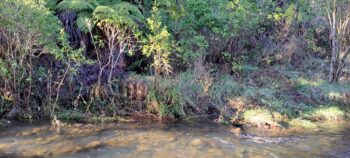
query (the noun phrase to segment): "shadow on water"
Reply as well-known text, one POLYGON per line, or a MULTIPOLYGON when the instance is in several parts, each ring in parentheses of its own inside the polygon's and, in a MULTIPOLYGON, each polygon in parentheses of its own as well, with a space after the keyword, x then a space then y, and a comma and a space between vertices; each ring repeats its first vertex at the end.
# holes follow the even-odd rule
POLYGON ((310 130, 300 129, 291 129, 278 131, 249 129, 245 130, 208 123, 190 123, 186 122, 168 123, 149 122, 129 123, 84 124, 75 123, 61 127, 58 129, 51 126, 49 122, 14 122, 11 127, 0 130, 0 157, 114 157, 226 157, 338 157, 350 157, 350 123, 323 125, 322 128, 310 130))

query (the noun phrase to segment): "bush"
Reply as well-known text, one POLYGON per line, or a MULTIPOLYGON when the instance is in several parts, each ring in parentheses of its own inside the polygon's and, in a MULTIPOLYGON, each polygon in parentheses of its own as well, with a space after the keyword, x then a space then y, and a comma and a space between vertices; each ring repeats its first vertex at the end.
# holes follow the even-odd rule
MULTIPOLYGON (((57 71, 70 71, 68 61, 79 60, 83 59, 77 51, 73 51, 68 45, 68 41, 64 32, 63 28, 58 19, 42 2, 31 0, 22 1, 20 0, 4 0, 0 2, 0 76, 2 79, 0 82, 1 89, 12 95, 9 104, 13 105, 12 107, 16 112, 30 113, 27 115, 32 115, 32 112, 41 108, 37 108, 38 102, 41 102, 45 97, 50 98, 51 93, 59 94, 59 92, 50 92, 43 96, 42 93, 40 96, 42 100, 34 99, 36 94, 40 94, 40 89, 46 89, 39 86, 44 83, 50 84, 56 82, 53 78, 63 74, 55 73, 52 78, 43 81, 42 78, 37 78, 37 73, 39 69, 36 65, 36 63, 40 62, 39 58, 48 54, 55 57, 61 61, 60 66, 55 66, 57 71)), ((47 104, 51 104, 53 100, 46 100, 47 104)))
POLYGON ((212 103, 216 105, 217 106, 221 106, 225 105, 229 98, 231 98, 235 96, 239 96, 243 89, 242 88, 239 84, 239 83, 235 81, 235 80, 232 76, 226 75, 222 75, 218 81, 213 83, 210 89, 209 94, 212 100, 212 103))
POLYGON ((157 78, 159 79, 158 84, 155 90, 154 83, 155 82, 148 82, 152 84, 149 85, 150 88, 148 94, 149 104, 147 109, 151 109, 156 113, 160 114, 162 116, 173 115, 177 117, 182 117, 186 116, 186 114, 184 108, 186 105, 188 100, 191 100, 181 92, 177 82, 171 79, 165 78, 157 78))

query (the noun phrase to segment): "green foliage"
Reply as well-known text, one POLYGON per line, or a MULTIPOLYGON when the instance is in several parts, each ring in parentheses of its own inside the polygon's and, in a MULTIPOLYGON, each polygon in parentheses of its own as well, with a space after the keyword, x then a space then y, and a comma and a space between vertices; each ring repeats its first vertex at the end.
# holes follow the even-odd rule
POLYGON ((124 25, 129 26, 134 29, 138 27, 136 22, 143 23, 143 15, 137 7, 129 3, 125 2, 116 1, 98 0, 99 1, 93 0, 64 0, 56 6, 56 9, 61 11, 66 10, 74 11, 78 13, 76 23, 81 30, 86 33, 89 31, 87 24, 91 22, 94 17, 95 23, 100 23, 100 24, 104 22, 108 23, 112 23, 120 28, 124 25))
POLYGON ((190 39, 183 39, 177 44, 181 45, 182 50, 179 53, 180 57, 183 61, 183 64, 187 66, 192 67, 194 62, 198 60, 203 59, 208 53, 208 48, 209 46, 207 41, 204 36, 199 35, 194 37, 190 39))
POLYGON ((137 21, 138 22, 143 22, 143 19, 144 17, 140 10, 135 6, 131 4, 126 2, 121 2, 123 3, 119 3, 113 6, 113 9, 117 12, 115 13, 119 16, 131 18, 137 21))
POLYGON ((243 117, 245 122, 253 125, 262 126, 267 123, 270 124, 272 121, 273 123, 273 118, 270 112, 270 111, 263 109, 251 109, 253 110, 248 110, 243 113, 243 117))
POLYGON ((147 41, 142 50, 143 54, 147 56, 153 56, 153 62, 151 66, 152 66, 156 74, 160 74, 163 73, 167 75, 172 72, 172 68, 170 64, 169 57, 171 53, 172 46, 171 45, 170 33, 168 32, 166 27, 162 26, 161 17, 160 19, 158 8, 156 3, 153 7, 151 17, 147 19, 148 26, 151 32, 152 33, 147 36, 147 41))
POLYGON ((35 44, 38 45, 44 46, 44 50, 48 53, 53 53, 58 51, 57 42, 57 36, 59 36, 61 28, 62 28, 59 22, 57 17, 56 17, 43 5, 37 5, 34 1, 30 0, 22 1, 20 2, 16 0, 7 0, 1 2, 2 8, 0 11, 1 19, 0 17, 1 22, 0 27, 4 28, 11 32, 19 32, 23 31, 34 34, 38 34, 34 40, 35 44))
POLYGON ((179 48, 177 55, 181 61, 181 63, 177 63, 178 66, 182 66, 190 69, 193 65, 194 61, 202 59, 206 57, 209 53, 209 45, 208 36, 203 35, 203 29, 208 29, 205 31, 207 35, 215 30, 220 30, 225 25, 220 25, 226 20, 217 15, 222 13, 220 9, 219 10, 219 5, 223 6, 222 5, 221 1, 214 2, 210 1, 203 1, 189 0, 183 5, 177 6, 173 4, 165 6, 164 12, 169 14, 170 23, 168 21, 170 30, 179 35, 178 44, 179 48))
POLYGON ((186 19, 183 20, 183 25, 188 25, 187 27, 191 28, 197 31, 198 31, 202 28, 207 27, 213 31, 221 29, 225 27, 225 23, 227 15, 227 13, 225 7, 229 1, 225 0, 205 0, 201 1, 195 0, 189 0, 187 1, 186 10, 188 15, 187 15, 186 19))
POLYGON ((215 106, 223 106, 227 100, 234 96, 238 96, 241 92, 242 91, 242 87, 238 84, 240 83, 235 82, 235 79, 230 76, 226 75, 225 76, 221 76, 220 78, 221 79, 214 83, 213 83, 211 87, 210 88, 209 94, 212 98, 213 99, 213 103, 217 105, 215 106))
POLYGON ((56 7, 57 9, 62 11, 65 10, 76 11, 78 12, 86 10, 89 11, 95 10, 93 9, 95 8, 89 1, 85 0, 62 0, 56 7))
POLYGON ((273 13, 269 15, 268 16, 269 19, 279 22, 280 21, 285 20, 287 25, 290 25, 294 17, 295 6, 296 5, 292 4, 288 6, 289 7, 285 9, 277 7, 273 13))
MULTIPOLYGON (((60 38, 64 33, 62 35, 62 27, 59 22, 58 18, 51 13, 44 5, 39 5, 33 1, 27 0, 29 1, 20 2, 16 0, 7 0, 0 3, 3 7, 0 11, 0 28, 4 30, 3 35, 8 34, 7 44, 11 44, 11 40, 15 40, 15 38, 21 38, 22 42, 16 44, 18 49, 12 50, 11 45, 2 45, 3 53, 7 51, 5 50, 11 51, 15 51, 7 53, 14 53, 19 50, 19 56, 25 58, 31 56, 35 51, 34 47, 39 46, 43 47, 42 52, 52 54, 58 56, 62 53, 61 50, 57 44, 63 44, 67 41, 64 37, 60 38), (20 37, 15 35, 20 32, 23 34, 20 37)), ((0 62, 5 66, 4 62, 9 62, 13 63, 20 62, 15 59, 11 62, 9 58, 8 60, 0 62)), ((10 57, 11 54, 2 54, 2 55, 10 57)), ((7 68, 8 71, 11 68, 7 68)))
POLYGON ((38 0, 37 2, 41 4, 44 4, 50 11, 54 11, 56 9, 57 1, 58 0, 38 0))
POLYGON ((80 111, 60 109, 57 113, 58 113, 57 118, 58 116, 58 119, 69 121, 83 121, 85 117, 84 113, 80 111))
MULTIPOLYGON (((338 120, 347 115, 335 107, 317 109, 319 104, 348 105, 349 84, 330 84, 325 81, 322 69, 327 65, 331 44, 326 14, 334 7, 326 0, 291 0, 278 3, 274 0, 180 0, 176 1, 162 0, 125 1, 117 0, 1 0, 0 5, 0 76, 3 80, 0 84, 0 106, 10 110, 11 104, 25 105, 27 97, 40 98, 37 104, 52 104, 52 100, 48 101, 37 92, 43 84, 50 84, 44 79, 49 78, 53 88, 72 85, 64 76, 65 72, 75 78, 77 67, 86 62, 87 54, 92 62, 99 63, 101 72, 117 67, 119 55, 123 53, 137 54, 142 53, 145 57, 135 56, 151 64, 144 66, 135 62, 131 63, 141 70, 153 69, 152 73, 156 73, 155 80, 149 79, 149 98, 157 103, 156 110, 160 115, 173 115, 181 117, 189 114, 187 108, 204 112, 209 105, 218 109, 226 108, 231 98, 244 98, 254 106, 270 110, 295 119, 290 122, 291 126, 314 127, 313 124, 303 119, 328 120, 338 120), (70 29, 65 30, 56 16, 66 12, 78 14, 72 25, 83 31, 81 42, 86 42, 91 38, 94 50, 83 55, 82 48, 73 50, 68 40, 70 29), (49 54, 56 57, 62 66, 53 70, 36 59, 43 54, 49 54), (274 58, 288 58, 288 63, 278 67, 274 58), (258 73, 254 77, 250 73, 258 73), (160 76, 165 74, 168 78, 160 76), (103 64, 108 64, 102 69, 103 64)), ((262 123, 271 121, 271 114, 265 110, 250 110, 243 113, 249 122, 262 123)), ((337 21, 346 13, 348 6, 346 0, 337 0, 337 21)), ((108 102, 96 99, 91 112, 99 113, 108 102)), ((347 46, 348 39, 337 36, 340 40, 339 45, 347 46)), ((87 42, 85 48, 93 48, 87 42)), ((350 72, 344 68, 344 74, 350 72)), ((36 109, 32 100, 33 107, 26 108, 36 109)), ((57 108, 59 112, 66 113, 62 110, 57 108)))
MULTIPOLYGON (((188 68, 193 67, 193 62, 200 59, 205 59, 209 61, 217 59, 217 55, 223 53, 228 42, 232 38, 242 36, 252 35, 260 31, 259 24, 263 22, 263 18, 255 15, 261 14, 254 1, 247 1, 239 0, 235 1, 223 0, 206 0, 202 1, 194 0, 189 0, 184 3, 179 5, 176 10, 178 14, 172 14, 167 12, 167 10, 172 10, 172 7, 165 7, 164 12, 168 13, 169 19, 174 21, 168 22, 170 30, 177 35, 179 48, 177 55, 182 62, 177 65, 188 68)), ((244 61, 234 60, 231 56, 230 59, 225 61, 232 65, 232 69, 243 69, 244 61)), ((241 38, 240 43, 244 44, 244 37, 241 38)))
POLYGON ((335 106, 330 106, 332 107, 328 107, 317 109, 311 113, 311 118, 317 120, 335 121, 339 120, 343 120, 345 115, 345 114, 342 110, 335 106))
POLYGON ((308 120, 300 119, 301 118, 297 118, 292 120, 288 123, 292 126, 295 127, 308 128, 312 128, 310 129, 314 128, 317 128, 317 125, 314 123, 308 120))
MULTIPOLYGON (((30 99, 39 93, 37 84, 42 82, 40 75, 34 73, 40 71, 40 67, 35 66, 38 54, 49 54, 61 61, 62 65, 61 69, 58 68, 58 73, 64 70, 72 71, 73 67, 68 66, 72 61, 77 66, 86 59, 81 53, 81 49, 75 50, 73 51, 68 42, 66 33, 64 31, 58 19, 50 10, 43 1, 25 0, 26 1, 12 0, 0 1, 2 8, 0 11, 0 38, 4 37, 1 42, 5 42, 0 45, 0 59, 1 71, 0 76, 4 79, 0 83, 0 85, 7 84, 12 88, 5 89, 10 95, 11 104, 20 111, 25 105, 25 109, 35 109, 37 106, 37 100, 30 99)), ((49 97, 50 94, 39 97, 49 97)), ((48 104, 50 104, 52 100, 48 100, 48 104)), ((29 112, 26 116, 32 116, 29 112)), ((58 98, 59 94, 56 95, 58 98)))
MULTIPOLYGON (((177 86, 177 83, 172 80, 165 78, 159 78, 159 81, 157 89, 151 89, 149 92, 148 97, 152 100, 157 102, 157 106, 158 111, 161 116, 174 115, 178 117, 182 117, 186 116, 186 114, 184 110, 184 108, 189 100, 186 95, 182 92, 179 86, 177 86)), ((155 86, 150 86, 153 87, 155 86)))
POLYGON ((256 33, 256 31, 259 31, 259 24, 263 22, 264 18, 265 17, 257 16, 263 14, 256 4, 256 2, 255 1, 247 0, 234 0, 236 1, 232 1, 228 2, 227 6, 229 11, 231 11, 227 14, 229 21, 229 29, 233 31, 233 35, 235 35, 243 33, 242 31, 250 31, 248 32, 243 32, 246 33, 256 33))
POLYGON ((172 115, 181 118, 192 114, 184 109, 191 107, 194 109, 196 109, 200 106, 201 102, 198 102, 198 96, 203 95, 204 93, 204 89, 202 85, 196 81, 196 76, 191 72, 184 72, 180 74, 175 78, 171 79, 163 77, 159 78, 157 89, 154 89, 154 84, 153 80, 148 79, 149 83, 149 87, 151 87, 148 94, 149 102, 148 109, 154 112, 163 116, 172 115))
POLYGON ((246 64, 246 59, 248 58, 244 55, 241 56, 237 58, 238 57, 233 57, 232 54, 231 54, 227 52, 222 52, 222 58, 226 64, 227 63, 230 67, 232 72, 236 74, 243 73, 246 71, 247 71, 252 67, 248 67, 250 66, 246 64))
POLYGON ((112 7, 104 6, 99 6, 94 10, 93 14, 93 18, 99 27, 104 27, 104 25, 109 24, 123 32, 127 32, 127 29, 131 29, 134 33, 137 33, 138 27, 138 23, 137 25, 136 20, 138 21, 142 21, 143 17, 143 16, 137 7, 125 2, 126 3, 119 3, 112 7))
POLYGON ((90 31, 88 30, 93 28, 92 27, 93 26, 90 26, 90 28, 89 27, 89 25, 93 25, 92 24, 92 17, 91 13, 87 12, 82 12, 78 14, 78 17, 76 21, 77 25, 81 31, 86 32, 84 33, 88 33, 90 31))
POLYGON ((105 6, 99 6, 94 10, 93 14, 95 19, 98 20, 108 20, 112 22, 115 20, 113 19, 117 19, 116 16, 117 13, 116 12, 113 8, 105 6))
POLYGON ((342 99, 343 95, 350 92, 350 86, 347 84, 339 85, 341 84, 328 83, 327 81, 323 80, 308 80, 304 78, 298 78, 297 81, 296 87, 299 92, 316 100, 325 100, 323 99, 330 100, 334 99, 337 100, 342 99))
POLYGON ((186 99, 189 101, 187 101, 189 105, 195 106, 196 104, 192 101, 190 100, 195 100, 197 96, 202 94, 205 93, 204 86, 204 85, 198 82, 198 76, 196 76, 192 71, 188 71, 186 72, 182 72, 182 73, 178 75, 176 79, 180 81, 179 82, 177 85, 180 89, 184 96, 191 98, 192 99, 186 99))
POLYGON ((112 6, 118 3, 121 3, 123 1, 121 0, 95 0, 101 5, 108 6, 112 6))

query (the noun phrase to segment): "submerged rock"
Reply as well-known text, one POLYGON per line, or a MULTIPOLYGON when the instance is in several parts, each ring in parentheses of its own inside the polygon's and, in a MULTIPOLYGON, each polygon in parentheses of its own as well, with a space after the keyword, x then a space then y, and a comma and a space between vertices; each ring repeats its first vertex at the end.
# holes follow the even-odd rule
POLYGON ((58 118, 57 120, 56 114, 51 122, 52 126, 56 127, 60 127, 62 124, 60 120, 58 118))
POLYGON ((201 139, 197 138, 197 139, 192 140, 190 144, 192 145, 190 146, 198 146, 204 143, 203 142, 201 139))
POLYGON ((0 127, 9 127, 11 125, 11 121, 2 119, 0 121, 0 127))

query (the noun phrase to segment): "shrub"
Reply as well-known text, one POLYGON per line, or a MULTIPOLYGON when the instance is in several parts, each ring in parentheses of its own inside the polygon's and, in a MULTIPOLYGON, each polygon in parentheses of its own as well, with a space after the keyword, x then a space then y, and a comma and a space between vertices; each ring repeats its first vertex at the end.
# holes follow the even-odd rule
POLYGON ((186 104, 187 97, 182 94, 176 82, 173 80, 166 78, 157 78, 159 79, 157 89, 154 89, 154 82, 148 82, 151 83, 148 95, 149 102, 147 110, 148 109, 161 115, 162 116, 173 115, 177 117, 184 117, 186 114, 184 110, 184 107, 186 104))
POLYGON ((142 51, 144 55, 153 57, 153 61, 151 65, 156 75, 156 77, 161 74, 169 75, 172 71, 172 67, 170 64, 170 56, 172 51, 172 47, 171 34, 168 32, 167 27, 162 24, 162 19, 161 21, 160 13, 158 9, 157 4, 155 4, 152 9, 152 13, 151 17, 147 19, 147 23, 149 28, 150 28, 151 34, 148 35, 146 44, 143 47, 142 51))
POLYGON ((211 97, 213 104, 216 104, 217 106, 221 106, 225 104, 228 100, 230 98, 237 96, 241 93, 242 89, 242 88, 235 80, 232 76, 225 75, 220 77, 220 80, 219 80, 212 85, 210 89, 209 94, 211 97))
MULTIPOLYGON (((54 74, 55 77, 62 75, 59 80, 63 81, 66 76, 71 69, 69 62, 76 60, 74 65, 78 65, 78 61, 83 59, 79 51, 72 51, 71 47, 69 47, 66 35, 58 19, 44 4, 37 1, 31 0, 22 1, 18 0, 5 0, 0 2, 0 43, 0 76, 2 79, 0 83, 1 86, 8 84, 4 90, 11 93, 11 103, 13 106, 13 110, 18 112, 25 109, 24 113, 38 109, 34 107, 38 104, 34 94, 40 94, 40 83, 47 82, 48 85, 54 82, 52 78, 44 81, 37 78, 36 73, 39 71, 35 64, 36 62, 40 62, 38 58, 46 55, 42 54, 49 54, 61 60, 61 66, 57 66, 58 71, 64 71, 65 75, 61 74, 54 74)), ((53 93, 56 93, 57 99, 58 101, 59 91, 61 85, 56 88, 57 92, 50 92, 40 98, 44 100, 44 96, 51 99, 45 103, 49 104, 52 103, 51 97, 47 97, 53 93)))

